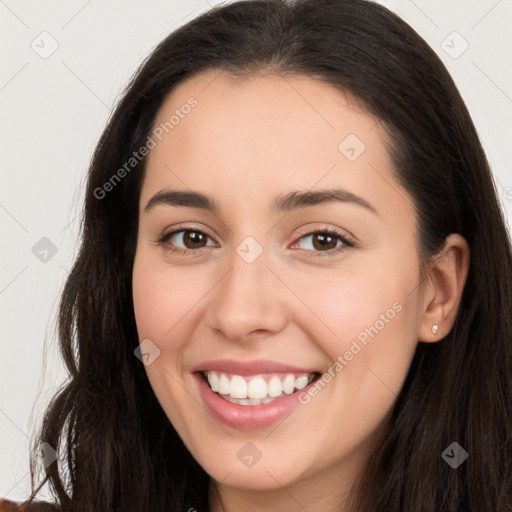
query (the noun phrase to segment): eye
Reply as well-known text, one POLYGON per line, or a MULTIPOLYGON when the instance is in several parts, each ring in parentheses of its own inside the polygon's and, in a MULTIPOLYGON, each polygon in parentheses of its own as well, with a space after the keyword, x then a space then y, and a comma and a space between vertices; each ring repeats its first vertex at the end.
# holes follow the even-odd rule
POLYGON ((173 251, 184 252, 197 250, 205 247, 216 246, 215 242, 206 234, 201 231, 194 229, 182 229, 163 235, 158 241, 159 244, 164 246, 168 249, 173 251))
MULTIPOLYGON (((319 229, 302 236, 293 244, 292 248, 297 248, 309 252, 311 256, 315 256, 330 255, 355 245, 341 233, 332 229, 319 229)), ((163 235, 157 240, 158 244, 162 246, 167 250, 177 253, 186 254, 197 252, 206 247, 218 247, 217 243, 213 241, 209 235, 197 229, 179 229, 163 235)))
POLYGON ((337 253, 347 247, 353 247, 353 243, 346 238, 343 234, 331 229, 319 229, 302 236, 294 245, 303 250, 320 253, 337 253))

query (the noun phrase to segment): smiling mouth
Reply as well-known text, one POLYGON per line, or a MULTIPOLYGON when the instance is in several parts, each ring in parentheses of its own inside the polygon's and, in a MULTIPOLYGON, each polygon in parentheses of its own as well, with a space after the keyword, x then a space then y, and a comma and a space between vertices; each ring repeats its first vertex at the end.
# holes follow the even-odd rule
POLYGON ((205 382, 208 384, 211 390, 223 399, 231 403, 246 406, 251 405, 251 406, 269 403, 282 397, 290 395, 299 391, 315 380, 320 377, 320 373, 315 372, 311 373, 273 373, 261 374, 250 376, 244 376, 216 371, 203 371, 201 373, 205 382))

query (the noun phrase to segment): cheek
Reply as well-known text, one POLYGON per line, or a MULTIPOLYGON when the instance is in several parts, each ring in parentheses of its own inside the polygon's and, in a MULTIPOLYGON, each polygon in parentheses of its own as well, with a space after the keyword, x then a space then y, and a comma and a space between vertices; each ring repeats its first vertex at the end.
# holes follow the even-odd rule
POLYGON ((135 260, 133 272, 133 293, 134 311, 140 340, 147 338, 152 339, 162 349, 177 349, 164 340, 180 340, 173 334, 186 323, 187 317, 199 303, 207 288, 204 281, 188 272, 172 271, 171 268, 162 266, 162 263, 142 255, 135 260))
MULTIPOLYGON (((408 371, 417 343, 418 303, 418 293, 414 292, 419 278, 419 268, 414 261, 395 263, 390 259, 387 264, 376 266, 373 275, 369 264, 364 272, 340 270, 336 279, 316 279, 314 285, 305 277, 297 282, 297 293, 307 298, 307 303, 314 315, 302 321, 302 328, 312 334, 312 325, 320 325, 312 338, 333 363, 324 372, 325 384, 346 407, 338 412, 342 417, 347 407, 351 412, 353 421, 357 421, 361 429, 368 428, 385 414, 400 391, 408 371)), ((332 398, 322 393, 326 402, 332 398)), ((306 402, 311 397, 303 397, 306 402)))
MULTIPOLYGON (((319 436, 344 438, 343 448, 357 445, 370 435, 388 414, 405 380, 417 342, 416 333, 417 312, 416 295, 410 292, 415 287, 415 270, 409 274, 391 273, 385 278, 364 274, 343 275, 337 280, 316 281, 314 286, 307 282, 299 283, 299 293, 303 293, 316 317, 303 320, 303 329, 312 334, 311 321, 319 325, 319 318, 327 328, 318 329, 317 334, 311 337, 333 363, 325 370, 315 391, 302 395, 303 405, 315 404, 323 410, 329 410, 330 419, 316 426, 319 436)), ((333 460, 340 454, 330 446, 324 456, 326 460, 333 460)))
POLYGON ((135 260, 133 271, 132 286, 134 309, 139 341, 149 339, 158 348, 159 354, 151 363, 144 367, 156 397, 172 424, 181 432, 186 432, 196 416, 202 417, 202 411, 194 409, 195 403, 184 390, 182 382, 183 374, 182 363, 183 350, 196 324, 194 320, 198 303, 205 292, 199 288, 201 284, 200 280, 178 271, 174 271, 152 258, 150 254, 140 251, 135 260), (195 415, 183 415, 183 411, 193 411, 195 415))
POLYGON ((406 331, 409 335, 415 322, 413 296, 410 292, 417 282, 414 270, 409 275, 390 271, 387 278, 383 278, 382 274, 373 275, 369 272, 340 271, 336 278, 332 273, 324 279, 315 279, 313 283, 307 275, 295 280, 295 291, 298 296, 303 298, 310 312, 303 324, 306 331, 311 331, 312 324, 318 326, 318 338, 325 344, 324 351, 330 355, 332 359, 348 350, 353 340, 357 340, 361 346, 368 346, 370 340, 376 337, 389 339, 398 344, 402 338, 398 333, 406 331))

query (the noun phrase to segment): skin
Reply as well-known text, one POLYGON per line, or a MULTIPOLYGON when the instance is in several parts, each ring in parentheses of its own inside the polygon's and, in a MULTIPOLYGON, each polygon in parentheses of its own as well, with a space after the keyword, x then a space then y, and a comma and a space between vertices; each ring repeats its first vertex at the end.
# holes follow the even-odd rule
MULTIPOLYGON (((164 122, 193 95, 199 104, 151 150, 141 191, 138 241, 133 271, 133 297, 139 340, 150 339, 161 353, 145 370, 160 404, 193 456, 212 478, 211 511, 347 510, 347 494, 367 461, 406 377, 417 343, 440 341, 453 325, 467 273, 470 251, 461 235, 449 236, 443 252, 432 261, 425 281, 421 279, 415 210, 411 197, 398 183, 384 145, 385 135, 380 124, 335 87, 310 77, 267 74, 236 82, 227 74, 213 69, 188 79, 171 91, 154 124, 164 122), (204 407, 190 369, 204 361, 221 358, 249 361, 264 358, 324 372, 348 350, 356 336, 377 322, 395 303, 402 307, 307 405, 301 405, 277 425, 244 431, 220 424, 204 407), (275 198, 293 191, 321 190, 340 187, 366 200, 378 213, 349 202, 330 202, 277 213, 270 207, 275 198), (194 207, 159 204, 145 211, 149 199, 162 190, 197 191, 212 196, 219 207, 217 214, 194 207), (188 248, 180 235, 162 245, 157 242, 161 235, 183 228, 208 234, 207 246, 176 255, 171 247, 188 248), (310 233, 316 229, 335 229, 354 243, 337 252, 324 250, 310 233), (337 147, 350 134, 355 134, 367 147, 356 160, 350 162, 337 147), (248 264, 235 250, 248 235, 264 250, 254 262, 248 264), (249 469, 237 457, 237 453, 249 440, 261 451, 262 458, 249 469), (432 334, 432 324, 440 326, 437 334, 432 334)), ((335 238, 334 246, 344 245, 335 238)))

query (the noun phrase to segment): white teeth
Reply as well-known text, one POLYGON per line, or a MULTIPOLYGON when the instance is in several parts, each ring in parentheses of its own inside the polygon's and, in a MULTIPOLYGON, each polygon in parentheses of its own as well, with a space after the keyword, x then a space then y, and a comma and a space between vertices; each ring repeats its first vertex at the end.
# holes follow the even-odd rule
POLYGON ((218 394, 230 394, 230 382, 228 378, 225 374, 220 374, 218 394))
POLYGON ((270 380, 268 384, 268 396, 271 397, 276 397, 281 395, 282 393, 282 386, 281 381, 277 376, 273 376, 270 380))
POLYGON ((219 378, 216 372, 209 372, 207 377, 211 388, 214 392, 218 392, 219 390, 219 378))
POLYGON ((283 390, 284 393, 289 394, 293 393, 295 383, 295 379, 293 375, 287 375, 282 384, 283 390))
POLYGON ((251 379, 248 386, 247 395, 249 397, 252 399, 261 399, 267 397, 267 385, 264 379, 260 377, 256 377, 258 378, 251 379))
MULTIPOLYGON (((248 389, 247 383, 243 377, 235 375, 231 378, 230 387, 230 394, 232 398, 236 398, 243 399, 247 398, 247 387, 248 389)), ((253 398, 258 398, 256 397, 250 397, 253 398)))
POLYGON ((296 376, 292 374, 288 374, 281 380, 280 376, 274 375, 267 381, 260 375, 252 377, 245 377, 238 375, 232 375, 230 379, 226 374, 219 372, 209 371, 204 373, 213 392, 217 392, 230 402, 236 403, 242 405, 258 405, 262 403, 266 403, 278 397, 291 394, 296 390, 302 389, 310 383, 313 379, 313 374, 303 374, 296 376))
POLYGON ((248 405, 258 405, 268 403, 274 399, 269 397, 268 397, 261 399, 236 399, 232 398, 229 396, 222 396, 225 400, 235 404, 247 406, 248 405))
POLYGON ((309 378, 306 374, 295 379, 295 388, 298 390, 303 389, 309 382, 309 378))

